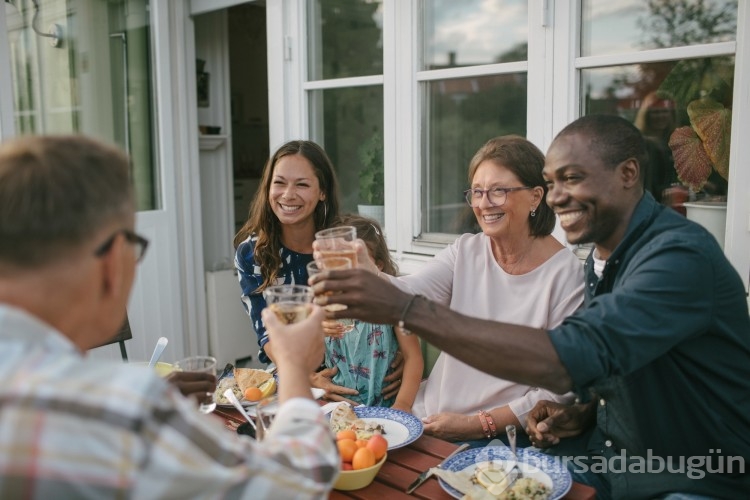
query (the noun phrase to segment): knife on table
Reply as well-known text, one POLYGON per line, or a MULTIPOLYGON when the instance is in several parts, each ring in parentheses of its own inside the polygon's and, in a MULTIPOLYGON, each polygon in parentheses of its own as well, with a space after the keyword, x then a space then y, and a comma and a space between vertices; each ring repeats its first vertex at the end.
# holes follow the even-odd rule
MULTIPOLYGON (((430 468, 420 474, 415 481, 408 486, 406 490, 405 490, 407 494, 410 494, 421 485, 430 477, 433 475, 433 468, 430 468)), ((458 453, 469 447, 469 443, 464 443, 447 456, 444 460, 439 463, 436 467, 440 467, 444 464, 451 458, 458 453)))

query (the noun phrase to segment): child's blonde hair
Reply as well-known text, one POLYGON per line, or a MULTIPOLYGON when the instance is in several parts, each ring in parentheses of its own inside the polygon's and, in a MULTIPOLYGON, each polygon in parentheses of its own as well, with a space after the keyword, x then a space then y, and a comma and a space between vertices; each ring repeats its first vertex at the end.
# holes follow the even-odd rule
POLYGON ((367 246, 371 256, 384 273, 394 276, 398 276, 398 268, 391 256, 382 230, 378 222, 370 218, 353 214, 345 214, 336 218, 334 222, 334 226, 352 226, 356 228, 357 233, 357 237, 363 240, 367 246))

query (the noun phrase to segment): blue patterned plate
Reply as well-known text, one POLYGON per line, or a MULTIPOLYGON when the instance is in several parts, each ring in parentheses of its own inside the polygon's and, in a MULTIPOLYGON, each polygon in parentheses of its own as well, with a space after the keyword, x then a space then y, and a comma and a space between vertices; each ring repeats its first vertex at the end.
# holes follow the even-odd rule
MULTIPOLYGON (((561 498, 568 492, 572 485, 572 479, 570 473, 562 461, 557 460, 553 457, 530 448, 517 449, 519 466, 525 477, 529 477, 540 481, 551 490, 549 500, 556 500, 561 498)), ((486 446, 488 447, 470 449, 460 453, 451 458, 443 465, 443 469, 455 472, 465 471, 472 473, 478 463, 492 461, 505 469, 505 462, 513 462, 513 456, 509 448, 505 446, 486 446)), ((444 490, 455 498, 462 498, 463 494, 445 482, 442 478, 438 478, 440 485, 444 490)))
POLYGON ((360 406, 354 407, 354 411, 357 416, 369 422, 374 422, 383 426, 385 432, 384 436, 388 442, 388 451, 406 446, 420 437, 423 431, 423 424, 418 418, 411 414, 402 411, 384 407, 375 407, 360 406))

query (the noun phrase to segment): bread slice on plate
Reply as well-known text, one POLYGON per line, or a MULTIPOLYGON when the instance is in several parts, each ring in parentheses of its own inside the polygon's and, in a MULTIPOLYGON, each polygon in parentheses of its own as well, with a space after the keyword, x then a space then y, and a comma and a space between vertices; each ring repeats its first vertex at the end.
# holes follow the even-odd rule
POLYGON ((355 430, 359 423, 364 423, 357 416, 350 405, 345 403, 337 405, 331 413, 330 420, 330 428, 334 434, 340 431, 350 429, 355 430))
POLYGON ((383 426, 373 421, 366 421, 358 417, 350 405, 346 403, 341 403, 331 412, 330 421, 330 428, 334 434, 342 430, 350 429, 355 431, 358 439, 369 439, 374 433, 382 434, 386 434, 385 430, 383 426))
POLYGON ((263 370, 248 368, 234 368, 234 377, 238 386, 243 393, 248 387, 258 387, 273 376, 263 370))

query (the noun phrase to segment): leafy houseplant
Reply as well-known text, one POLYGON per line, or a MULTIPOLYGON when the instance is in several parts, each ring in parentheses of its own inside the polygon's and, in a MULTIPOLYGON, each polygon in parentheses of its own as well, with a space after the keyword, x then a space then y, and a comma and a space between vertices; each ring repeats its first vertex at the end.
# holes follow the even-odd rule
POLYGON ((695 191, 701 190, 714 169, 723 179, 728 180, 731 124, 731 110, 710 96, 692 100, 686 108, 691 125, 678 128, 671 135, 669 145, 673 152, 675 169, 681 182, 685 184, 695 191))
MULTIPOLYGON (((671 135, 669 145, 673 152, 675 169, 681 182, 690 187, 694 193, 703 189, 713 171, 719 174, 723 179, 728 180, 729 166, 729 153, 731 126, 731 110, 708 95, 691 101, 686 108, 691 125, 678 128, 671 135)), ((687 218, 701 224, 714 236, 723 249, 726 224, 726 196, 718 196, 695 202, 683 203, 687 218)))
POLYGON ((669 139, 669 146, 672 151, 676 173, 680 181, 695 193, 704 189, 704 185, 712 189, 717 188, 706 184, 724 183, 728 179, 732 100, 733 96, 734 62, 730 59, 721 57, 682 60, 673 66, 660 86, 660 90, 672 95, 679 108, 686 109, 689 125, 675 129, 669 139))
POLYGON ((359 173, 359 195, 360 203, 364 205, 384 205, 384 177, 383 154, 383 140, 379 132, 374 132, 360 147, 358 151, 361 165, 361 169, 359 173))
POLYGON ((675 129, 669 139, 669 146, 672 151, 675 170, 680 181, 690 189, 689 200, 681 205, 687 218, 705 226, 722 246, 725 238, 727 200, 725 186, 729 176, 729 161, 731 126, 731 113, 733 97, 734 61, 723 57, 706 58, 682 60, 675 65, 662 83, 661 89, 670 93, 686 108, 689 125, 675 129))

